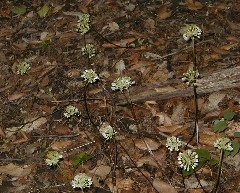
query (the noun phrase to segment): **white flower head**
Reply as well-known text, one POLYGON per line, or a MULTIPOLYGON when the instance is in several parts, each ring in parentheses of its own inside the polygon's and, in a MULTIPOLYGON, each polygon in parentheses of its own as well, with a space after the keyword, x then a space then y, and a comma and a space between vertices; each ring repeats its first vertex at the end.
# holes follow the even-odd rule
POLYGON ((200 38, 200 37, 202 33, 202 31, 197 25, 193 24, 186 24, 180 31, 183 35, 184 40, 188 41, 190 39, 194 39, 195 37, 200 38))
POLYGON ((45 161, 47 165, 52 166, 54 166, 58 164, 59 160, 63 158, 63 156, 56 151, 49 151, 47 155, 47 157, 45 161))
POLYGON ((183 81, 188 85, 196 85, 194 86, 198 85, 196 83, 197 80, 200 76, 199 72, 197 70, 195 71, 191 69, 190 69, 185 73, 183 75, 182 81, 183 81))
POLYGON ((166 147, 171 151, 175 151, 173 150, 178 151, 179 151, 179 147, 183 146, 182 145, 182 141, 178 138, 174 136, 170 137, 168 137, 167 140, 166 147))
POLYGON ((117 78, 113 83, 112 81, 111 88, 113 91, 120 90, 122 92, 125 88, 127 91, 131 85, 135 84, 135 81, 131 81, 131 78, 129 77, 121 77, 117 78))
POLYGON ((186 151, 182 153, 182 152, 179 153, 178 158, 178 162, 181 168, 182 168, 187 171, 189 171, 191 167, 193 170, 198 164, 198 154, 196 152, 192 152, 192 151, 188 149, 187 151, 186 149, 186 151))
POLYGON ((71 183, 72 187, 75 188, 81 188, 83 190, 84 188, 88 188, 92 185, 93 181, 92 181, 91 177, 88 176, 84 173, 79 173, 79 174, 75 176, 71 183))
POLYGON ((99 131, 106 140, 112 139, 113 136, 117 133, 113 128, 108 122, 103 122, 99 130, 99 131))
POLYGON ((88 14, 81 14, 79 17, 79 19, 77 23, 77 32, 78 32, 83 35, 87 33, 90 29, 90 15, 88 14))
POLYGON ((80 114, 79 110, 75 107, 71 105, 69 105, 65 108, 65 112, 62 114, 67 118, 69 118, 73 116, 78 115, 80 114))
POLYGON ((18 65, 17 66, 17 74, 23 75, 27 73, 31 68, 31 65, 28 63, 24 61, 25 62, 23 62, 18 65))
POLYGON ((89 70, 85 70, 83 74, 80 76, 85 79, 83 80, 89 82, 87 83, 92 83, 96 82, 99 78, 95 71, 91 69, 87 69, 89 70))
POLYGON ((82 48, 82 54, 85 55, 86 55, 90 58, 94 57, 96 54, 96 50, 93 44, 86 44, 86 46, 82 48))
POLYGON ((228 151, 232 151, 233 149, 232 144, 230 139, 226 137, 224 137, 217 139, 214 143, 214 147, 219 148, 217 149, 222 149, 228 151))

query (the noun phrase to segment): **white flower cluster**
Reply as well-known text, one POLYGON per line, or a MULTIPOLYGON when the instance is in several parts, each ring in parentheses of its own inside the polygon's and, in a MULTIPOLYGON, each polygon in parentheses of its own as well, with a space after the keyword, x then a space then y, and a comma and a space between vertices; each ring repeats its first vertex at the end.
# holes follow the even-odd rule
POLYGON ((20 63, 17 67, 17 74, 23 75, 27 73, 27 71, 31 69, 31 65, 28 63, 24 61, 25 62, 20 63))
POLYGON ((95 71, 91 69, 87 70, 85 70, 83 74, 80 76, 85 79, 83 80, 89 82, 87 83, 92 83, 96 82, 99 78, 95 71))
POLYGON ((199 73, 197 70, 195 71, 191 69, 189 69, 186 74, 185 72, 183 75, 182 81, 186 82, 187 85, 192 85, 196 86, 197 85, 196 82, 199 77, 200 74, 199 73))
POLYGON ((86 55, 90 58, 94 57, 96 54, 96 49, 95 49, 93 44, 86 44, 86 46, 82 48, 82 51, 83 55, 86 55))
POLYGON ((87 33, 90 29, 90 15, 88 14, 81 14, 79 17, 79 19, 77 23, 77 32, 81 33, 83 35, 87 33))
POLYGON ((71 183, 72 187, 75 188, 81 188, 83 190, 84 188, 88 188, 92 185, 93 181, 92 181, 91 177, 88 176, 84 173, 79 173, 79 174, 75 176, 71 183))
POLYGON ((65 108, 65 112, 62 114, 67 118, 69 118, 73 116, 78 115, 80 114, 79 110, 75 107, 71 105, 69 105, 65 108))
POLYGON ((108 122, 103 122, 99 130, 99 131, 106 140, 112 139, 113 136, 117 133, 113 128, 108 122))
POLYGON ((202 31, 197 25, 193 24, 186 24, 185 27, 183 27, 180 31, 183 35, 184 40, 188 41, 190 39, 194 39, 195 37, 200 38, 202 31))
POLYGON ((129 77, 121 77, 117 78, 113 83, 112 81, 111 88, 113 91, 120 90, 121 92, 125 89, 127 90, 131 85, 135 84, 135 81, 131 81, 131 78, 129 77))
POLYGON ((195 169, 198 164, 199 160, 198 159, 198 154, 195 152, 190 151, 192 150, 189 150, 189 149, 184 152, 179 153, 178 158, 178 162, 180 166, 180 167, 187 171, 191 170, 190 169, 190 168, 195 169))
POLYGON ((179 147, 183 146, 182 145, 182 141, 178 138, 174 136, 170 137, 168 137, 167 140, 166 147, 171 151, 175 151, 173 150, 178 151, 179 151, 179 147))
POLYGON ((232 144, 230 139, 226 137, 224 137, 217 139, 214 143, 214 147, 219 148, 217 149, 222 149, 228 151, 232 151, 233 149, 232 144))
POLYGON ((63 156, 56 151, 49 151, 47 155, 47 157, 45 161, 47 165, 52 166, 54 166, 58 164, 59 160, 63 158, 63 156))

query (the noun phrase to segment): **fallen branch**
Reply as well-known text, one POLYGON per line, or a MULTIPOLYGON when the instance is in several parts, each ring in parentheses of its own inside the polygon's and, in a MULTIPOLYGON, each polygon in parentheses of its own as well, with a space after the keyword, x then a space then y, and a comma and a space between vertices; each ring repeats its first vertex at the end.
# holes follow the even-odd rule
MULTIPOLYGON (((144 86, 134 87, 130 89, 132 103, 138 103, 151 100, 161 100, 178 97, 186 97, 195 95, 192 88, 187 86, 179 79, 171 80, 168 81, 151 84, 144 86)), ((203 74, 201 79, 197 80, 197 94, 199 95, 227 89, 240 87, 240 66, 230 68, 209 74, 203 74)), ((124 97, 119 96, 119 103, 116 105, 124 105, 128 104, 124 97)))

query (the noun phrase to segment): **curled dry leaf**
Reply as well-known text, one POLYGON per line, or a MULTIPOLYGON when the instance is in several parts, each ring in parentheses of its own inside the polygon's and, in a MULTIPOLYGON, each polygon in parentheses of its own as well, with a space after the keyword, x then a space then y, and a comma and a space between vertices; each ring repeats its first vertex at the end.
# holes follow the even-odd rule
POLYGON ((134 188, 133 187, 134 181, 129 178, 125 179, 123 179, 118 181, 117 179, 117 184, 116 185, 118 189, 126 190, 130 190, 134 188))
POLYGON ((176 189, 171 185, 163 181, 158 178, 155 178, 153 181, 153 185, 156 190, 158 190, 159 193, 177 193, 176 189))
POLYGON ((160 19, 165 19, 170 17, 172 12, 172 11, 167 9, 169 8, 165 5, 161 5, 158 10, 157 13, 157 14, 160 19))
POLYGON ((202 9, 203 7, 203 6, 199 1, 191 0, 186 0, 184 4, 186 5, 188 9, 196 11, 202 9))
POLYGON ((142 139, 137 139, 135 142, 136 147, 137 147, 142 150, 150 150, 148 149, 152 150, 155 150, 159 148, 160 145, 161 144, 149 138, 144 138, 144 142, 142 139))

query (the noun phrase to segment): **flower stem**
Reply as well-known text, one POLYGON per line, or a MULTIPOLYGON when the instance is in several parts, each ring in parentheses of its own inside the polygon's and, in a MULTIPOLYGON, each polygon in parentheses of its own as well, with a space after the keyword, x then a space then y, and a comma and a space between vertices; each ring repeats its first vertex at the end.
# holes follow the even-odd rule
POLYGON ((220 179, 222 166, 223 158, 224 154, 224 150, 222 149, 221 148, 219 159, 219 165, 217 178, 216 183, 212 191, 210 192, 212 193, 216 193, 218 189, 220 183, 220 179))

